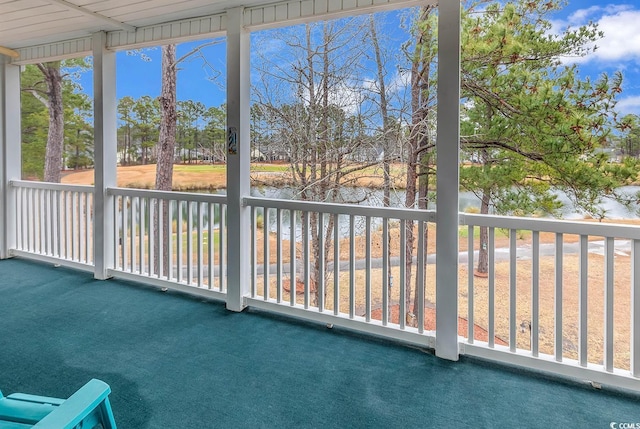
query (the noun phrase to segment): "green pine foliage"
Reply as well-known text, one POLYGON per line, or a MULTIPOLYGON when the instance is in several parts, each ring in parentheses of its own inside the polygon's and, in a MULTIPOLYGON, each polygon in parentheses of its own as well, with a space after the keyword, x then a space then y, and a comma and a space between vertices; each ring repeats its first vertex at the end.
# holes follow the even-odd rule
POLYGON ((595 24, 567 30, 559 34, 552 33, 549 14, 563 6, 557 1, 535 2, 521 0, 507 3, 482 1, 467 3, 463 16, 462 57, 462 84, 463 120, 461 125, 463 158, 469 163, 461 172, 461 186, 476 193, 484 202, 482 212, 493 211, 504 214, 557 214, 561 206, 552 190, 563 190, 582 211, 596 217, 604 217, 597 205, 606 195, 628 203, 634 202, 617 194, 618 188, 637 179, 637 164, 633 158, 620 163, 613 162, 601 149, 609 145, 617 124, 616 98, 621 92, 623 74, 602 75, 595 81, 580 78, 577 65, 565 65, 566 58, 585 56, 601 35, 595 24))

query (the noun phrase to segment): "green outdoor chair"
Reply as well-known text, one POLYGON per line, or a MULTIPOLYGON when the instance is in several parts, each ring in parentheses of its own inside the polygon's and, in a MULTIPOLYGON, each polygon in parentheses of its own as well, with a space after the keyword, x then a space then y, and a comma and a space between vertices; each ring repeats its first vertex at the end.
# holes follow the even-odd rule
POLYGON ((66 400, 20 393, 15 393, 4 397, 0 391, 0 429, 38 428, 43 429, 91 429, 95 428, 116 429, 116 426, 108 397, 111 390, 108 384, 96 379, 92 379, 66 400))

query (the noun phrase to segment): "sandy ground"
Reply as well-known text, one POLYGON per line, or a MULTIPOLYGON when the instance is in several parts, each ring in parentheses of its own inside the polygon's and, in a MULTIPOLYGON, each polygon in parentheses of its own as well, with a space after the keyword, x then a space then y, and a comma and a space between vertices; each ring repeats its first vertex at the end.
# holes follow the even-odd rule
MULTIPOLYGON (((183 166, 174 166, 173 183, 173 191, 202 190, 211 190, 224 189, 226 184, 226 174, 223 165, 193 164, 199 167, 197 171, 184 171, 183 166)), ((142 189, 154 189, 156 168, 155 163, 147 165, 125 166, 117 168, 117 186, 142 189)), ((290 184, 289 175, 280 172, 258 171, 251 171, 251 180, 254 185, 284 186, 290 184)), ((382 187, 382 173, 371 168, 357 176, 345 178, 345 184, 349 186, 376 187, 382 187)), ((94 169, 65 172, 62 183, 78 185, 94 185, 94 169)), ((399 175, 394 187, 399 188, 404 187, 404 180, 399 175)), ((251 166, 259 168, 262 164, 252 162, 251 166)))

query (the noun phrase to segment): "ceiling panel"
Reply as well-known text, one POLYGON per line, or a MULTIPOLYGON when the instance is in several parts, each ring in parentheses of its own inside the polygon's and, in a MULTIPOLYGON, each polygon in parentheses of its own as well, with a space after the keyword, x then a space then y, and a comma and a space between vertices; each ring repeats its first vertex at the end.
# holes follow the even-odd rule
MULTIPOLYGON (((66 40, 70 37, 86 37, 97 31, 110 31, 119 29, 116 25, 100 18, 89 16, 92 12, 117 21, 138 27, 151 25, 222 12, 226 8, 237 6, 237 1, 229 0, 119 0, 68 0, 73 4, 86 9, 86 14, 59 4, 52 0, 0 0, 0 45, 15 49, 39 44, 56 42, 66 40)), ((256 4, 257 0, 249 0, 243 4, 256 4)))
MULTIPOLYGON (((247 7, 274 4, 274 0, 245 0, 241 2, 237 0, 0 0, 0 46, 16 49, 65 41, 71 38, 85 38, 96 32, 121 30, 132 34, 137 28, 155 26, 160 24, 218 14, 241 4, 247 7)), ((291 11, 305 11, 294 16, 294 21, 333 11, 352 11, 356 8, 366 9, 384 7, 397 7, 401 5, 429 2, 434 0, 283 0, 272 12, 277 13, 280 23, 282 15, 286 21, 291 11)), ((265 20, 264 25, 270 24, 265 20)))

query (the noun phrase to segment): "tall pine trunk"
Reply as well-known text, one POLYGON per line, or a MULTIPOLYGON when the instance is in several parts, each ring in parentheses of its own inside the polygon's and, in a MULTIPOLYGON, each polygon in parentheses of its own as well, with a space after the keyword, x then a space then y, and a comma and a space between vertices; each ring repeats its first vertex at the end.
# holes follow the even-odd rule
POLYGON ((62 158, 64 143, 64 114, 62 92, 62 77, 60 71, 60 62, 50 62, 43 64, 37 64, 44 77, 47 87, 47 98, 45 104, 48 108, 49 118, 48 135, 46 149, 44 171, 44 181, 57 183, 61 182, 62 158))
MULTIPOLYGON (((157 190, 172 191, 172 182, 174 155, 176 140, 177 115, 176 106, 176 81, 177 77, 176 66, 176 45, 167 45, 162 47, 162 84, 160 100, 161 117, 155 185, 157 190)), ((155 249, 156 271, 158 267, 160 242, 159 238, 160 228, 162 228, 162 236, 166 242, 171 232, 169 220, 169 201, 163 201, 161 208, 156 206, 154 213, 154 236, 159 237, 155 242, 155 249), (162 210, 163 225, 159 226, 159 209, 162 210)), ((162 242, 163 275, 168 275, 169 259, 169 248, 162 242)))

